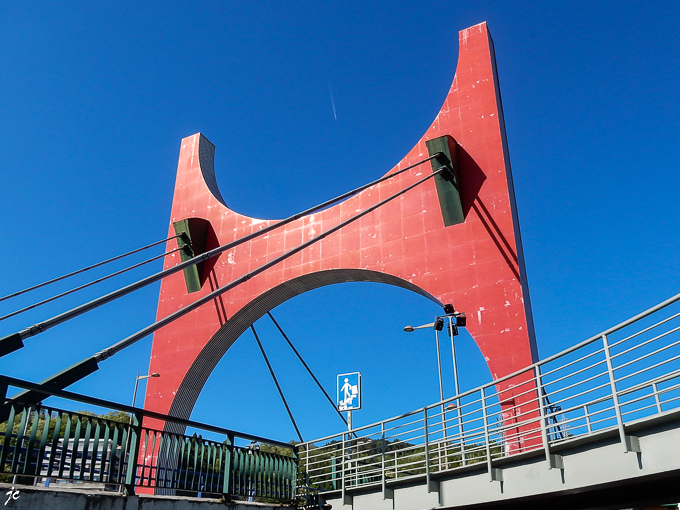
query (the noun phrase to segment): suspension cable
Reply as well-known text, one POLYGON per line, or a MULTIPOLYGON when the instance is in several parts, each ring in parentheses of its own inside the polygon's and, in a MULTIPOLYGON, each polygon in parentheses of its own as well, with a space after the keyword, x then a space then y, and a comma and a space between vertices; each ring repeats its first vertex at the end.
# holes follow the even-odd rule
MULTIPOLYGON (((113 345, 81 361, 41 382, 41 384, 49 384, 62 389, 98 370, 98 363, 105 360, 150 334, 224 293, 313 244, 382 206, 437 175, 449 169, 441 167, 434 172, 352 217, 347 219, 323 233, 305 242, 221 288, 215 290, 201 298, 113 345)), ((18 333, 1 339, 9 346, 2 352, 0 343, 0 356, 21 348, 23 344, 18 333)), ((12 397, 26 403, 41 396, 32 394, 27 390, 12 397)))
POLYGON ((380 183, 403 173, 431 160, 445 155, 439 152, 431 156, 397 171, 301 212, 272 224, 248 235, 182 262, 172 267, 138 281, 46 320, 0 339, 0 344, 6 342, 6 347, 0 346, 0 357, 24 346, 21 340, 41 333, 53 327, 146 286, 156 282, 167 276, 204 261, 241 244, 305 216, 313 213, 380 183))
POLYGON ((296 355, 327 399, 335 411, 347 426, 348 423, 346 419, 338 409, 336 405, 310 368, 292 343, 279 324, 274 318, 270 311, 267 314, 279 331, 290 347, 296 355))
POLYGON ((95 268, 144 250, 173 239, 179 237, 179 234, 166 239, 153 243, 129 252, 81 269, 53 279, 13 293, 0 298, 0 302, 20 295, 67 278, 95 268))
POLYGON ((226 285, 211 292, 132 335, 112 346, 97 353, 94 357, 99 361, 106 359, 132 344, 210 301, 279 263, 337 231, 405 193, 415 187, 443 172, 447 168, 443 167, 420 180, 335 226, 277 257, 240 277, 226 285))
POLYGON ((82 285, 46 299, 5 315, 0 317, 0 321, 22 313, 70 294, 106 280, 126 272, 129 271, 183 249, 183 246, 151 258, 113 273, 100 278, 82 285))
POLYGON ((291 411, 271 365, 260 340, 253 325, 250 326, 258 345, 261 352, 276 386, 284 405, 301 443, 304 442, 298 427, 291 411))

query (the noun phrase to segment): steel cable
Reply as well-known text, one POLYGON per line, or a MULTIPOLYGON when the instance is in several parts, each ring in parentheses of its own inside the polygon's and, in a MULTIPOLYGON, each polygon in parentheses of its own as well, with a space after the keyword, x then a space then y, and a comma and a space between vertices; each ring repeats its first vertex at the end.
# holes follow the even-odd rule
POLYGON ((177 248, 175 249, 164 253, 146 260, 113 273, 100 278, 77 287, 64 292, 41 301, 0 317, 0 321, 4 320, 32 309, 83 289, 111 278, 151 262, 183 249, 184 248, 177 248))
POLYGON ((270 311, 267 314, 298 358, 325 396, 332 406, 335 411, 347 426, 348 424, 346 419, 338 409, 336 405, 331 398, 300 354, 294 346, 279 324, 274 318, 270 311))
POLYGON ((267 356, 260 340, 253 325, 250 326, 250 327, 255 337, 256 341, 265 361, 279 393, 288 414, 298 436, 300 440, 300 442, 304 442, 298 427, 288 404, 286 400, 282 390, 267 356))
POLYGON ((0 298, 0 302, 23 294, 28 292, 62 280, 81 273, 136 253, 173 239, 179 237, 179 234, 168 238, 145 246, 118 256, 106 260, 56 278, 13 293, 0 298))

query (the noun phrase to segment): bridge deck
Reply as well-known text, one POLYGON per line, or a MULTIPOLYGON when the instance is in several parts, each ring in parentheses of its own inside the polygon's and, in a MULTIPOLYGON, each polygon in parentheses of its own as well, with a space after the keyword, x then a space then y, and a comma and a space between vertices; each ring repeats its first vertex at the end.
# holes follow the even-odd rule
POLYGON ((677 481, 680 474, 680 410, 674 410, 654 417, 642 419, 630 424, 628 430, 639 438, 641 452, 623 452, 616 428, 600 431, 590 436, 575 438, 553 449, 562 458, 563 468, 550 468, 541 450, 509 456, 494 462, 494 467, 500 470, 500 480, 491 482, 484 464, 471 465, 432 477, 429 493, 425 475, 386 484, 388 497, 384 497, 380 483, 368 487, 346 488, 344 504, 341 490, 323 492, 323 499, 335 509, 409 510, 434 507, 464 509, 469 508, 528 508, 534 505, 547 505, 551 508, 594 508, 598 505, 609 507, 619 501, 622 507, 636 502, 640 504, 658 504, 680 499, 680 485, 677 481))

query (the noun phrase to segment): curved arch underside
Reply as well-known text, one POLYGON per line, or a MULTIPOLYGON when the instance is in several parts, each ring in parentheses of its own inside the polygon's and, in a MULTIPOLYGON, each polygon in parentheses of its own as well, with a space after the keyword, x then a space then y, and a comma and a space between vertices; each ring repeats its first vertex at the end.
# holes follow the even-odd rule
MULTIPOLYGON (((162 373, 164 377, 148 379, 145 408, 187 418, 212 370, 233 342, 256 320, 277 305, 305 291, 334 283, 353 281, 383 282, 412 290, 440 304, 449 303, 468 314, 467 328, 482 352, 494 377, 501 377, 531 364, 537 355, 493 48, 485 22, 459 32, 459 62, 452 85, 440 112, 423 137, 390 173, 414 164, 430 155, 426 142, 443 137, 456 140, 461 216, 458 222, 446 221, 439 188, 430 180, 278 264, 215 299, 214 306, 204 305, 155 333, 149 371, 162 373)), ((247 273, 421 179, 431 168, 427 163, 367 189, 341 203, 295 221, 223 253, 203 266, 198 292, 188 294, 182 273, 162 280, 157 316, 163 317, 247 273)), ((209 226, 205 249, 225 244, 269 226, 275 221, 251 219, 227 208, 214 178, 214 147, 201 133, 182 139, 169 231, 174 236, 173 223, 195 217, 209 226)), ((178 263, 179 253, 165 257, 165 268, 178 263)), ((514 381, 507 381, 504 398, 510 399, 514 381)), ((168 242, 169 251, 175 247, 175 240, 168 242)))
POLYGON ((319 272, 302 276, 288 281, 260 295, 242 308, 221 327, 211 338, 195 359, 174 398, 169 414, 188 419, 202 389, 210 375, 226 352, 249 327, 268 312, 292 298, 308 291, 334 284, 352 282, 368 282, 389 284, 415 292, 442 306, 435 297, 409 282, 391 275, 374 271, 350 269, 340 269, 319 272))

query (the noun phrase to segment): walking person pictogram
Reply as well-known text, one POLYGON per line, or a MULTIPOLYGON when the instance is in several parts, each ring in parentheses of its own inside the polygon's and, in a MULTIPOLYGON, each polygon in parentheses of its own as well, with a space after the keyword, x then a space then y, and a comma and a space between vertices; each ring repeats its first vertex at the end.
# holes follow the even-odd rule
POLYGON ((343 399, 340 403, 340 409, 346 409, 352 406, 352 403, 355 397, 356 398, 358 394, 358 390, 357 385, 351 385, 348 378, 344 378, 344 383, 340 390, 343 395, 343 399))
POLYGON ((337 398, 337 402, 338 410, 343 411, 348 411, 361 408, 361 391, 360 374, 356 372, 352 373, 342 374, 338 375, 337 398))

